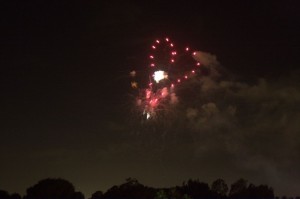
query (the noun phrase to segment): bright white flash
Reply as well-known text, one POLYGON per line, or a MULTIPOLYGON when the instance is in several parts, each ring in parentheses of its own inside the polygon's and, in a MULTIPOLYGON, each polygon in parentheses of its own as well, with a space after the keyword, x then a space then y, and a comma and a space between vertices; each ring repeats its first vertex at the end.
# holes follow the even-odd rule
POLYGON ((147 113, 146 119, 149 119, 151 117, 150 113, 147 113))
POLYGON ((159 70, 161 71, 155 71, 153 76, 155 81, 157 82, 155 83, 157 83, 163 79, 169 78, 168 77, 168 76, 166 72, 159 70))

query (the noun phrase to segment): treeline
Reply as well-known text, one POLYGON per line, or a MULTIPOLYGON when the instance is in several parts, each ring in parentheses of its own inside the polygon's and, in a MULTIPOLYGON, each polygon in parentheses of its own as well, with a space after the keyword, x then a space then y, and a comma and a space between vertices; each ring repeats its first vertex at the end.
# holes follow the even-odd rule
MULTIPOLYGON (((97 191, 91 195, 88 199, 238 199, 242 198, 249 199, 255 198, 270 199, 274 199, 274 193, 273 188, 266 185, 255 185, 251 183, 249 184, 245 179, 240 179, 235 182, 229 187, 223 179, 217 179, 210 186, 206 183, 191 179, 181 184, 183 185, 169 188, 155 188, 146 186, 138 182, 136 179, 129 178, 122 184, 113 186, 105 192, 97 191)), ((0 199, 85 199, 85 196, 81 192, 75 191, 73 184, 66 180, 62 179, 52 179, 48 178, 40 181, 33 186, 28 188, 25 195, 23 197, 18 194, 9 194, 5 191, 0 190, 0 199)))

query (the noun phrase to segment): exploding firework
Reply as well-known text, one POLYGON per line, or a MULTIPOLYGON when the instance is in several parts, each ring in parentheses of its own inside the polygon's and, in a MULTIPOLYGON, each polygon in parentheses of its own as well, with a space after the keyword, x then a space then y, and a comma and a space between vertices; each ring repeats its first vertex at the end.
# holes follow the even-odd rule
POLYGON ((172 41, 168 37, 160 40, 157 38, 151 46, 151 51, 148 56, 149 64, 147 67, 148 75, 149 80, 145 88, 138 88, 138 84, 134 79, 136 75, 136 71, 129 72, 132 79, 131 85, 133 89, 137 89, 139 90, 136 104, 141 114, 148 120, 156 117, 159 113, 164 112, 171 106, 175 105, 178 101, 178 99, 175 90, 176 87, 196 74, 197 69, 202 65, 193 58, 198 54, 187 47, 177 49, 172 41))

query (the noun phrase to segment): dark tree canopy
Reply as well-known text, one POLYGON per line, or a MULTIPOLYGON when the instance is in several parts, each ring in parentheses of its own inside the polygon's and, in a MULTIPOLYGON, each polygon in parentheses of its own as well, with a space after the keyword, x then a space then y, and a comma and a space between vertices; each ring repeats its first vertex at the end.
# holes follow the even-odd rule
POLYGON ((182 193, 187 195, 191 197, 192 198, 207 198, 211 196, 211 192, 208 184, 206 183, 201 182, 198 180, 191 180, 191 179, 186 182, 188 183, 183 183, 182 189, 182 193))
POLYGON ((74 188, 73 184, 72 184, 66 180, 62 179, 52 179, 48 178, 40 181, 38 183, 31 187, 27 189, 27 193, 25 197, 25 199, 69 199, 76 198, 80 199, 84 198, 83 194, 81 193, 75 192, 75 188, 74 188))
POLYGON ((228 191, 228 187, 224 180, 222 179, 218 179, 214 181, 211 186, 211 190, 214 196, 219 197, 225 197, 228 191))
POLYGON ((244 179, 242 179, 242 178, 238 180, 231 185, 231 188, 229 193, 229 197, 236 198, 242 198, 247 196, 247 186, 248 182, 244 179))
POLYGON ((247 193, 249 198, 274 198, 274 192, 272 188, 267 186, 268 185, 262 185, 256 186, 252 184, 250 184, 248 188, 248 189, 247 193))
POLYGON ((114 186, 108 190, 107 191, 104 195, 105 198, 112 199, 121 199, 119 198, 128 199, 153 199, 155 195, 155 190, 156 189, 147 187, 139 183, 136 179, 131 178, 127 178, 129 179, 126 179, 126 182, 118 186, 114 186))
POLYGON ((10 197, 7 191, 1 190, 0 191, 0 199, 9 199, 10 197))
POLYGON ((103 192, 101 191, 95 191, 97 192, 93 193, 90 199, 103 199, 104 197, 103 192))
MULTIPOLYGON (((129 178, 122 184, 113 186, 104 193, 101 191, 94 192, 89 199, 275 199, 273 188, 266 185, 258 185, 250 184, 244 179, 240 179, 233 183, 228 194, 228 187, 223 179, 218 179, 212 182, 211 187, 206 183, 190 179, 182 184, 182 186, 178 186, 167 188, 154 188, 145 186, 133 178, 129 178)), ((27 194, 22 198, 25 199, 85 199, 84 195, 80 192, 76 192, 73 184, 66 180, 62 179, 52 179, 48 178, 40 181, 38 183, 27 189, 27 194)), ((10 195, 7 191, 0 190, 0 199, 22 199, 20 195, 15 193, 10 195)))

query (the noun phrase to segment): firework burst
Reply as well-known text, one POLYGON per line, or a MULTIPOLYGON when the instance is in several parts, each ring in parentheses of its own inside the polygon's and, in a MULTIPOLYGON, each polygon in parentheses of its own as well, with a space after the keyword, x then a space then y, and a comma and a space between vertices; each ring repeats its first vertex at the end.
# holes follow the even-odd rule
MULTIPOLYGON (((187 46, 177 49, 175 44, 167 37, 163 39, 156 39, 150 47, 150 54, 148 55, 149 63, 147 67, 149 81, 144 88, 139 88, 136 81, 132 79, 131 85, 133 89, 139 89, 138 95, 136 98, 136 105, 139 111, 147 120, 155 118, 160 114, 168 112, 169 108, 177 104, 178 100, 176 93, 176 87, 183 83, 195 75, 197 70, 202 65, 193 58, 198 54, 194 51, 193 51, 187 46)), ((130 72, 130 76, 134 79, 136 75, 136 71, 130 72)))

